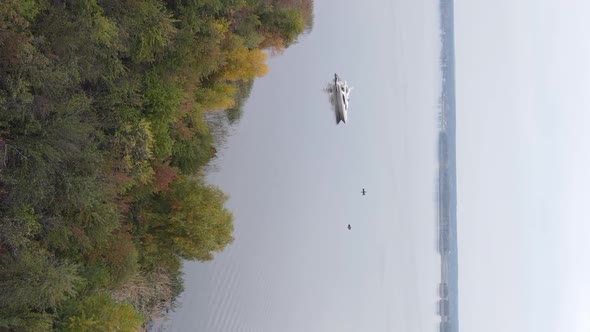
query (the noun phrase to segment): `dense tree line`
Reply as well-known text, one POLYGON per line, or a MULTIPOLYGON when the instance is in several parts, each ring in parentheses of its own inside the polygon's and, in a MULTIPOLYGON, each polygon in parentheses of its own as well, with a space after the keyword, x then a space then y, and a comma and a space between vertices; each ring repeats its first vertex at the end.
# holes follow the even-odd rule
POLYGON ((267 73, 266 53, 279 52, 295 42, 300 34, 312 26, 312 1, 306 0, 3 0, 0 6, 0 330, 19 331, 136 331, 172 301, 182 291, 181 260, 209 260, 232 241, 232 213, 225 208, 226 194, 203 181, 204 167, 215 157, 223 127, 237 122, 254 79, 267 73), (213 111, 225 116, 226 121, 206 121, 213 111))

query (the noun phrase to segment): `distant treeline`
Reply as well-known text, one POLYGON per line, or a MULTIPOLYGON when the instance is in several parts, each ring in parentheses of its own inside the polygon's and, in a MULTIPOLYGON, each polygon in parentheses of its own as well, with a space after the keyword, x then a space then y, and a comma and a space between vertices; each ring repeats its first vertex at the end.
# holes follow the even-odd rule
POLYGON ((224 206, 227 197, 221 190, 203 182, 204 168, 214 156, 225 127, 239 121, 242 107, 255 79, 268 71, 265 61, 268 52, 279 52, 295 42, 301 33, 312 28, 314 0, 2 0, 0 6, 0 331, 140 331, 148 320, 172 305, 183 288, 180 271, 183 259, 207 261, 233 241, 233 216, 224 206), (225 112, 226 121, 209 121, 211 112, 225 112))

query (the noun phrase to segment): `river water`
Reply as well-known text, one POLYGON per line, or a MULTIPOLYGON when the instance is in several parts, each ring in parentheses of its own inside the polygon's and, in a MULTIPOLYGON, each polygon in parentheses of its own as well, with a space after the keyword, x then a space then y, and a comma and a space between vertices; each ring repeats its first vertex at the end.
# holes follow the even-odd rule
POLYGON ((216 162, 217 170, 207 178, 231 196, 227 205, 235 214, 235 242, 208 263, 189 262, 185 266, 185 291, 176 310, 160 328, 167 331, 231 332, 236 331, 408 331, 437 331, 440 318, 437 314, 438 286, 441 274, 440 256, 437 251, 437 128, 438 100, 441 94, 439 2, 435 0, 383 0, 357 1, 317 0, 313 30, 283 54, 269 59, 270 73, 256 82, 243 116, 216 162), (336 72, 353 86, 347 124, 336 126, 327 96, 322 89, 336 72), (368 191, 366 197, 360 194, 362 187, 368 191))

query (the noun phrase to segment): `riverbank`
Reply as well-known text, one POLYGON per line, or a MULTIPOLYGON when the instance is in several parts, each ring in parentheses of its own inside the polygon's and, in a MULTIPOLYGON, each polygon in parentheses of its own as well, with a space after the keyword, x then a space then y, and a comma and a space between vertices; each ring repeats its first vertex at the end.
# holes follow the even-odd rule
POLYGON ((312 26, 312 2, 283 0, 226 4, 207 0, 194 2, 93 0, 76 1, 8 0, 0 9, 0 238, 0 329, 45 331, 43 330, 90 331, 101 329, 134 330, 172 306, 183 288, 181 269, 183 260, 209 260, 233 240, 233 215, 225 208, 226 194, 203 180, 208 166, 222 144, 228 127, 239 121, 242 106, 254 79, 267 73, 266 58, 269 51, 277 53, 296 42, 298 36, 312 26))

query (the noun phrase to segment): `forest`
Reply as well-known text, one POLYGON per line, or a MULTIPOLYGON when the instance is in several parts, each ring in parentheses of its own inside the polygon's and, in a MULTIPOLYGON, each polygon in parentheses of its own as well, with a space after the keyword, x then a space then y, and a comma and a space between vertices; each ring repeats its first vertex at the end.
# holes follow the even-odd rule
POLYGON ((238 123, 254 79, 267 73, 266 56, 279 54, 313 26, 313 0, 2 0, 0 7, 0 331, 143 331, 149 321, 175 306, 175 298, 183 291, 182 266, 184 260, 207 261, 233 241, 233 215, 225 206, 227 195, 204 180, 208 167, 223 143, 228 127, 238 123))

